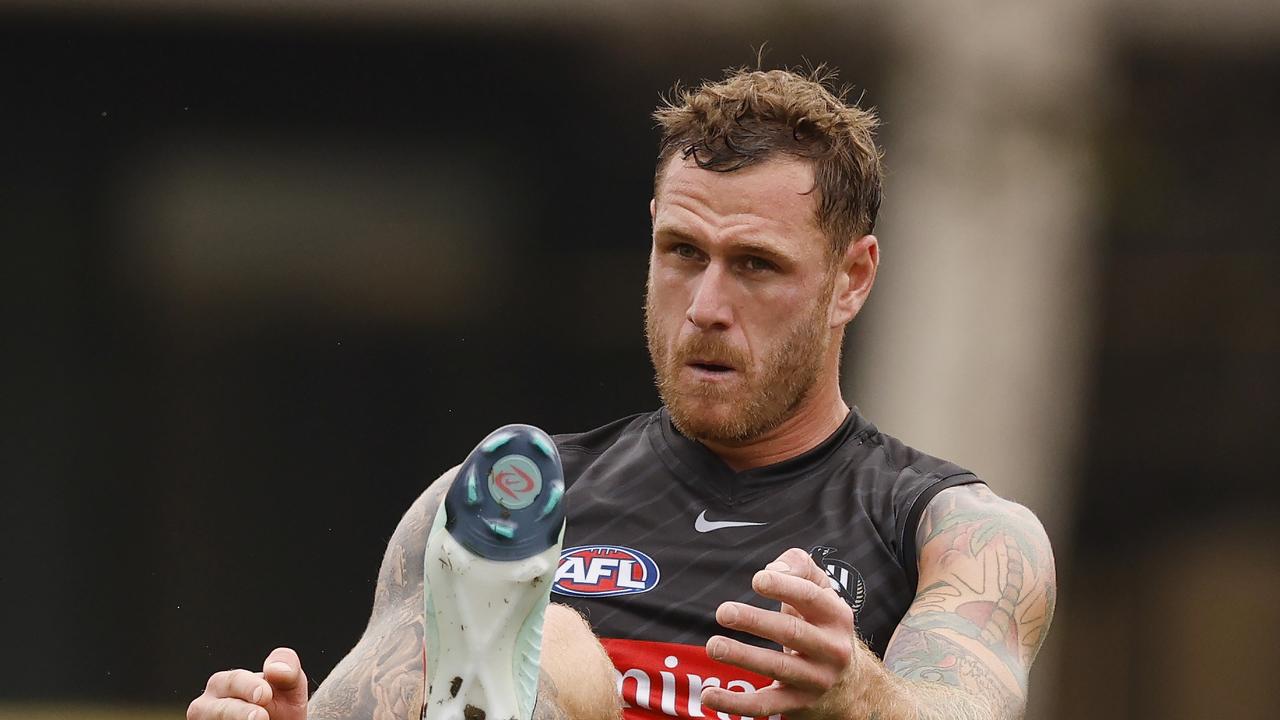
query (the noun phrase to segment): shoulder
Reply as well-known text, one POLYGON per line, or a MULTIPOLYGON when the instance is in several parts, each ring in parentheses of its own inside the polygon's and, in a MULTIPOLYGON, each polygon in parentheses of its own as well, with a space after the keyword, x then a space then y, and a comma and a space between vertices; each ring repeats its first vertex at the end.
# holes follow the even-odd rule
POLYGON ((894 518, 897 538, 904 545, 918 522, 924 508, 941 492, 948 488, 983 482, 973 472, 953 462, 934 456, 909 445, 895 437, 872 427, 865 441, 871 452, 862 459, 872 476, 873 492, 883 498, 894 518))
POLYGON ((1052 571, 1053 559, 1050 541, 1042 523, 1030 509, 1018 503, 1001 497, 983 483, 948 488, 938 493, 924 510, 916 534, 922 575, 926 564, 951 562, 955 557, 952 551, 963 548, 971 552, 979 551, 994 541, 1006 544, 1030 562, 1043 569, 1052 571))
POLYGON ((983 484, 951 488, 939 494, 928 506, 916 532, 919 549, 919 585, 913 611, 921 622, 929 613, 950 612, 975 624, 969 629, 1007 660, 1025 689, 1025 675, 1040 648, 1055 612, 1057 592, 1055 563, 1049 538, 1033 512, 1020 504, 1000 497, 983 484), (974 608, 982 608, 984 613, 973 615, 974 608))
POLYGON ((939 494, 950 488, 978 484, 984 482, 971 471, 957 464, 915 448, 871 425, 863 441, 868 451, 856 453, 857 488, 868 496, 868 501, 883 535, 897 554, 900 563, 912 583, 916 580, 917 555, 914 534, 925 510, 939 494))
POLYGON ((868 441, 876 450, 876 461, 882 470, 894 478, 896 486, 909 485, 912 481, 919 480, 927 482, 958 476, 969 476, 977 479, 971 471, 955 463, 922 451, 889 434, 874 428, 868 436, 868 441))

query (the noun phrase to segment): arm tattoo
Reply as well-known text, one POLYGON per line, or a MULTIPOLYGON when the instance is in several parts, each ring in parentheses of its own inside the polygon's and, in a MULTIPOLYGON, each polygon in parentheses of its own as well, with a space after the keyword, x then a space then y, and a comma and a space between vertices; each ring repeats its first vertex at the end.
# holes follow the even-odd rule
POLYGON ((452 476, 450 471, 417 499, 401 521, 390 541, 379 572, 370 622, 360 641, 334 669, 311 697, 308 716, 310 720, 418 720, 422 709, 425 672, 423 657, 423 558, 427 534, 444 490, 452 476))
POLYGON ((1048 630, 1055 604, 1055 580, 1053 559, 1046 535, 1030 511, 995 495, 983 485, 968 485, 943 490, 927 507, 917 533, 923 583, 884 656, 884 667, 920 691, 920 718, 1020 717, 1027 695, 1027 674, 1048 630))

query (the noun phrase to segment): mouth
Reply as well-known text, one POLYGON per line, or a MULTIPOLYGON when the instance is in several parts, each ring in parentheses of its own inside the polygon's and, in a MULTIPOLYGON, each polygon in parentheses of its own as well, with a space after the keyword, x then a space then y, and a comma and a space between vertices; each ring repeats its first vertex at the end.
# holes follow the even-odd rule
POLYGON ((711 360, 705 360, 697 359, 686 363, 688 367, 692 368, 702 373, 706 373, 715 376, 722 376, 727 375, 736 371, 735 367, 711 360))

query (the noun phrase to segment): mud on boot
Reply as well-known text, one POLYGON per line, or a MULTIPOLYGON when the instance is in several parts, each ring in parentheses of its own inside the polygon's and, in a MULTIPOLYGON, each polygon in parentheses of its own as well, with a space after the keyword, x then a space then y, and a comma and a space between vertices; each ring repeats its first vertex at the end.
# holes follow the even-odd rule
POLYGON ((429 531, 425 557, 425 635, 428 689, 422 720, 531 720, 537 692, 543 619, 558 562, 564 527, 564 480, 558 451, 546 433, 530 425, 507 425, 489 434, 462 463, 429 531))

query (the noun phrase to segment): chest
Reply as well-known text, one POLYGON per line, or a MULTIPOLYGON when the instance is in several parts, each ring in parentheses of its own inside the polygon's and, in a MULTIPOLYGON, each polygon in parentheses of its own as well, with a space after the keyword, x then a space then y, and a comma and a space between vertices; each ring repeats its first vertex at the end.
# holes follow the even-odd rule
POLYGON ((568 520, 561 563, 553 591, 553 601, 572 605, 584 613, 599 637, 700 646, 713 634, 726 634, 753 645, 769 646, 766 640, 728 632, 713 621, 717 606, 731 600, 776 610, 776 603, 756 595, 750 587, 752 575, 792 546, 803 549, 829 575, 833 589, 854 609, 860 636, 880 653, 909 604, 913 592, 881 528, 892 518, 875 518, 875 500, 839 477, 817 477, 762 492, 744 502, 728 503, 648 466, 649 472, 584 472, 567 494, 568 520))

